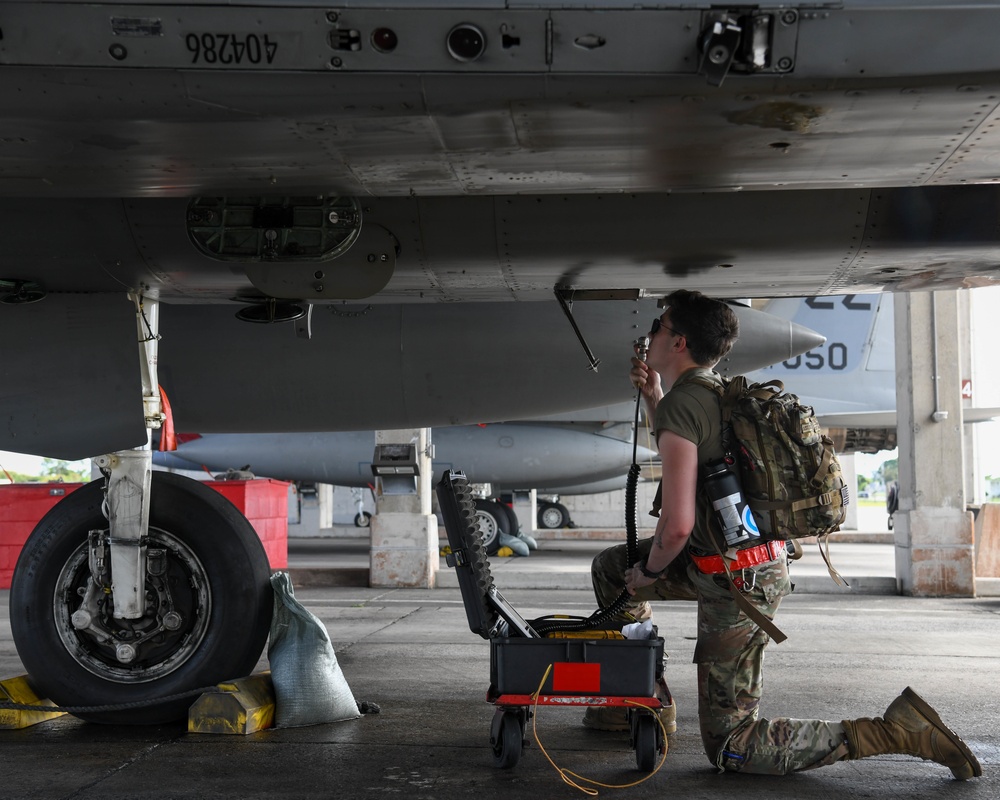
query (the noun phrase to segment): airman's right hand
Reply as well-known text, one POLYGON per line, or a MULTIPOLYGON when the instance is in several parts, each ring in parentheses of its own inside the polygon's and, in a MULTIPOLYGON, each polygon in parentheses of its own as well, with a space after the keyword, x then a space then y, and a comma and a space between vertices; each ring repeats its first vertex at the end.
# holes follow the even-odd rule
POLYGON ((631 359, 632 367, 629 374, 632 385, 641 392, 642 396, 654 406, 663 396, 659 373, 650 368, 648 364, 636 356, 631 359))
POLYGON ((634 388, 643 390, 649 381, 650 367, 636 355, 631 360, 632 367, 630 373, 630 379, 634 388))

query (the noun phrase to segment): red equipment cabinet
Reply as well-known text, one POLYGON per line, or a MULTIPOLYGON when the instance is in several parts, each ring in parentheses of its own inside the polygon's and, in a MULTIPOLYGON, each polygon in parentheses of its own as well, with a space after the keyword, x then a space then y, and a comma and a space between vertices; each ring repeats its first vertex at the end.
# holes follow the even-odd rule
POLYGON ((78 483, 27 483, 0 486, 0 589, 9 589, 14 567, 24 544, 37 523, 55 504, 84 484, 78 483))
MULTIPOLYGON (((83 485, 79 483, 25 483, 0 486, 0 589, 10 588, 14 567, 25 542, 40 519, 60 500, 83 485)), ((288 483, 269 479, 258 479, 247 481, 206 481, 205 485, 213 488, 233 503, 250 521, 262 542, 272 570, 286 569, 288 565, 287 544, 287 513, 288 483)))
POLYGON ((265 549, 272 570, 282 570, 288 568, 288 482, 269 479, 256 479, 241 481, 211 481, 206 483, 225 497, 244 513, 255 529, 265 549))

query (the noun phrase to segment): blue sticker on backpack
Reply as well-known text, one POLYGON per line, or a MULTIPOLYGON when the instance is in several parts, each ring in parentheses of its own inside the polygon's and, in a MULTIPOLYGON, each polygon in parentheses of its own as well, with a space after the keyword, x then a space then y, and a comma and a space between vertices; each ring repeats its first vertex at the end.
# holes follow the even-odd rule
POLYGON ((741 518, 743 527, 753 536, 758 536, 760 535, 758 526, 749 506, 745 506, 742 513, 741 518))

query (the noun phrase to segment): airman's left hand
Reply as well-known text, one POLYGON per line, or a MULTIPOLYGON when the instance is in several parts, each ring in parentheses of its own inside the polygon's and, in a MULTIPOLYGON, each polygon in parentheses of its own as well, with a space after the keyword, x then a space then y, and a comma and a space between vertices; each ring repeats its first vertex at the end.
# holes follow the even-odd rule
POLYGON ((630 595, 634 595, 638 589, 647 586, 652 585, 656 580, 645 575, 640 568, 642 562, 637 562, 634 566, 626 570, 625 575, 625 579, 626 587, 630 595))

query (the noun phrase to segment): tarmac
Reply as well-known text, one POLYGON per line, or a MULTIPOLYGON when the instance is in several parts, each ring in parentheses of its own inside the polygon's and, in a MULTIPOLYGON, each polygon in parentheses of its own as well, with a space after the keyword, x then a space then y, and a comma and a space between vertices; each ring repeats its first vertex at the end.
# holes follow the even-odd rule
MULTIPOLYGON (((0 731, 0 800, 28 798, 309 798, 399 796, 410 800, 478 797, 510 800, 579 797, 548 761, 605 784, 632 784, 643 779, 625 733, 602 733, 581 727, 582 708, 541 707, 527 729, 525 753, 511 770, 494 768, 489 735, 494 709, 485 699, 490 677, 490 644, 469 630, 460 592, 443 560, 437 589, 382 589, 348 584, 367 569, 367 543, 363 540, 292 540, 289 565, 299 601, 328 628, 342 671, 356 699, 379 704, 381 712, 334 724, 265 730, 248 735, 192 734, 184 724, 130 727, 92 725, 68 715, 16 731, 0 731)), ((697 720, 696 670, 692 660, 697 623, 694 603, 657 603, 654 616, 670 656, 664 671, 678 706, 678 726, 661 769, 643 782, 625 789, 596 787, 602 797, 679 797, 696 799, 736 793, 742 800, 828 800, 829 796, 993 800, 1000 795, 1000 692, 1000 597, 922 599, 897 595, 891 544, 845 542, 832 545, 833 562, 852 584, 852 590, 836 590, 816 552, 791 565, 796 591, 784 601, 777 620, 789 640, 768 647, 762 716, 837 719, 879 715, 904 686, 912 685, 964 738, 983 765, 984 777, 957 783, 943 766, 902 756, 882 756, 783 777, 718 774, 703 755, 697 720)), ((492 559, 495 584, 526 618, 557 612, 584 616, 595 609, 587 575, 591 557, 609 541, 545 541, 527 558, 492 559)), ((0 678, 24 672, 11 642, 6 591, 0 591, 0 678)))

